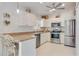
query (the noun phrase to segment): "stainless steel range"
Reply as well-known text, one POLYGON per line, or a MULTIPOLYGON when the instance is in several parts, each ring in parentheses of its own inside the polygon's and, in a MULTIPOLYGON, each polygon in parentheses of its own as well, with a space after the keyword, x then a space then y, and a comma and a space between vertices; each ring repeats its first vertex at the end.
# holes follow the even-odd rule
POLYGON ((51 42, 56 43, 61 43, 60 39, 60 35, 61 29, 60 23, 52 23, 51 26, 53 29, 51 33, 51 42))

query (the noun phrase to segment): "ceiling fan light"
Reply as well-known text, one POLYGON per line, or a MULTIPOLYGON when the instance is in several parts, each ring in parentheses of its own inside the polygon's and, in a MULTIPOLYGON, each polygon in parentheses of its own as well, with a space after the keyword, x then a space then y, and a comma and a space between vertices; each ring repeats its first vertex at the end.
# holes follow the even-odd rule
POLYGON ((63 6, 65 6, 64 2, 62 5, 63 6))
POLYGON ((52 9, 53 11, 57 9, 52 9))
POLYGON ((52 10, 48 10, 51 12, 57 10, 55 9, 50 9, 52 10))

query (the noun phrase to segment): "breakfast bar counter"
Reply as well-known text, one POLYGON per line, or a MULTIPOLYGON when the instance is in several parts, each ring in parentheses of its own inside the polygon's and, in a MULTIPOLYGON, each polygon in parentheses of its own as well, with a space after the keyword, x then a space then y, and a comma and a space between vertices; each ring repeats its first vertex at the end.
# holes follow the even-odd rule
POLYGON ((5 35, 9 35, 13 37, 14 41, 18 42, 28 40, 35 37, 35 34, 40 33, 51 32, 49 31, 32 31, 30 32, 16 32, 6 33, 2 33, 5 35))

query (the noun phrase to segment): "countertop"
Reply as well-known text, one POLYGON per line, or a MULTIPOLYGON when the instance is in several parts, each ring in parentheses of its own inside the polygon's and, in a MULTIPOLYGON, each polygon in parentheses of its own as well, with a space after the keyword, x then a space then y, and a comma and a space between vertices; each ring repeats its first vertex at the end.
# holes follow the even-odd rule
POLYGON ((13 37, 14 41, 19 42, 27 40, 34 38, 35 38, 35 34, 38 34, 41 33, 39 34, 44 33, 50 32, 47 27, 43 27, 39 29, 35 30, 31 28, 33 27, 29 27, 25 28, 27 27, 21 27, 19 28, 15 27, 17 28, 7 29, 7 30, 2 32, 3 35, 9 35, 13 37), (30 28, 30 29, 29 30, 29 28, 30 28), (17 31, 16 32, 16 30, 17 30, 17 31))
POLYGON ((10 34, 13 38, 15 42, 21 42, 27 40, 29 40, 36 37, 34 35, 33 33, 23 33, 25 34, 21 33, 23 34, 19 33, 21 34, 10 34))
POLYGON ((29 39, 35 38, 35 34, 42 33, 46 33, 51 31, 33 31, 31 32, 16 32, 8 33, 4 33, 4 35, 8 35, 12 36, 15 42, 21 42, 27 40, 31 40, 29 39))

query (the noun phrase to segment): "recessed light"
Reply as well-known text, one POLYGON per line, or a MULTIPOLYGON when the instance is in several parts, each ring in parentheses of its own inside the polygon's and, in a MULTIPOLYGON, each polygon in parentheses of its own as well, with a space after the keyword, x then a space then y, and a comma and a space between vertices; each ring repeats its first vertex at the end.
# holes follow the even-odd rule
POLYGON ((57 10, 55 9, 50 9, 52 10, 48 10, 51 12, 57 10))

